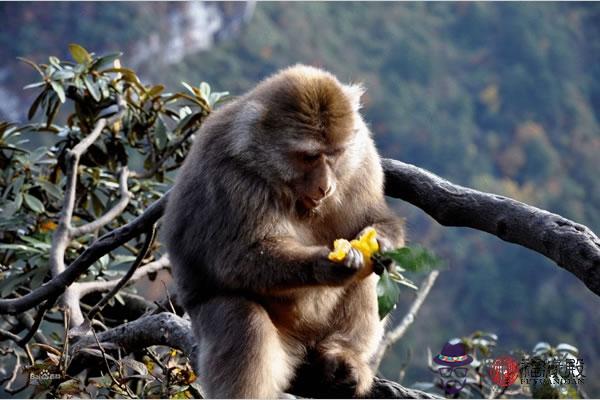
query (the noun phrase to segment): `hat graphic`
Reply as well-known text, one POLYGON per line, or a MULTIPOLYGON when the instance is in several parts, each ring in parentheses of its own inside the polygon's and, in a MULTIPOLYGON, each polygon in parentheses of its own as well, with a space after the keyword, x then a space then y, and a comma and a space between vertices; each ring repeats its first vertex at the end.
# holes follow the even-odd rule
POLYGON ((440 353, 433 358, 434 362, 440 365, 455 367, 467 365, 471 363, 473 359, 470 355, 466 354, 466 350, 463 343, 452 344, 448 341, 443 347, 440 353))

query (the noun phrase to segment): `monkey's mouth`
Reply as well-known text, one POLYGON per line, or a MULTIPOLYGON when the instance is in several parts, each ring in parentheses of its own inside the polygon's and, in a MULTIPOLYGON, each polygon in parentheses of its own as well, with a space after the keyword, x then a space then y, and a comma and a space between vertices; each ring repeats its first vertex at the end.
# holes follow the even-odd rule
POLYGON ((302 206, 308 210, 315 209, 319 207, 321 205, 323 201, 322 199, 318 200, 308 197, 303 197, 301 200, 302 206))

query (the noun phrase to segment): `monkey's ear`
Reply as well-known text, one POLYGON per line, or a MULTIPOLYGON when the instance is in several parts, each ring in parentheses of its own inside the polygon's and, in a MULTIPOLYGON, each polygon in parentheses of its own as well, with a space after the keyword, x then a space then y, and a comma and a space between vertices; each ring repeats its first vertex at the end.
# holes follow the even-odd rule
POLYGON ((344 91, 349 100, 354 111, 358 111, 362 106, 361 102, 361 98, 363 94, 364 94, 366 90, 362 84, 351 84, 349 85, 344 85, 344 91))

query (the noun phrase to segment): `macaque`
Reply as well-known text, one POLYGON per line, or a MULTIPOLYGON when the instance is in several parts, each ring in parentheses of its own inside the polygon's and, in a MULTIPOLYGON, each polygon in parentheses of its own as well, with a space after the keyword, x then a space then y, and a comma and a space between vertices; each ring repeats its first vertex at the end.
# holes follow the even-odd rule
POLYGON ((376 228, 379 247, 384 251, 403 246, 403 222, 389 210, 384 197, 382 167, 369 130, 359 113, 362 90, 361 86, 343 84, 332 74, 310 66, 298 65, 283 70, 261 82, 251 91, 213 112, 195 135, 194 143, 179 173, 169 199, 162 228, 181 302, 190 317, 197 342, 196 368, 201 386, 209 398, 253 398, 278 397, 287 392, 309 396, 313 393, 347 397, 369 396, 374 374, 368 364, 382 336, 383 327, 378 315, 376 288, 377 277, 359 251, 353 249, 341 262, 327 259, 334 240, 340 238, 353 239, 368 227, 376 228))

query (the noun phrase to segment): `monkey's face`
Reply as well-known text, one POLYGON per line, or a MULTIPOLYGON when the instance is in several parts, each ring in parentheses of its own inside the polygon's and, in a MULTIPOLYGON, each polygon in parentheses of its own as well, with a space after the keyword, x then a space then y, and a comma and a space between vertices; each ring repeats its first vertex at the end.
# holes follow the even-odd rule
POLYGON ((342 156, 345 150, 343 146, 313 146, 309 148, 299 146, 295 146, 292 151, 288 151, 288 156, 291 174, 290 187, 296 199, 297 205, 306 210, 313 210, 318 208, 329 198, 336 192, 337 180, 336 171, 339 160, 342 156))

